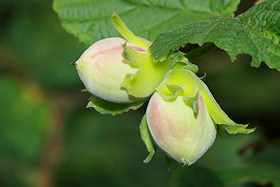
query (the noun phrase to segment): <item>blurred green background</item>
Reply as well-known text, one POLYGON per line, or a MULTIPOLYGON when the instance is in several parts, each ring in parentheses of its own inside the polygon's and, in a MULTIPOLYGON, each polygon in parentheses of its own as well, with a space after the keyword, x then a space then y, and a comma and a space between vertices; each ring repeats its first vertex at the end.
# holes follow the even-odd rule
MULTIPOLYGON (((142 163, 148 153, 140 138, 139 125, 141 118, 145 111, 145 106, 137 111, 131 111, 119 116, 102 115, 92 110, 85 109, 89 95, 80 91, 83 87, 74 67, 68 62, 75 62, 86 47, 62 28, 60 22, 52 9, 52 0, 9 0, 0 2, 0 107, 0 186, 104 186, 201 186, 280 186, 280 75, 276 70, 271 70, 263 64, 259 69, 250 67, 250 56, 240 54, 236 62, 232 63, 226 53, 217 49, 196 61, 200 68, 199 76, 208 73, 205 81, 222 107, 237 123, 250 123, 250 127, 257 127, 256 132, 250 135, 237 135, 218 137, 212 148, 193 166, 182 168, 179 164, 175 163, 169 172, 165 165, 163 152, 158 150, 151 162, 147 164, 142 163)), ((253 3, 249 1, 242 1, 238 12, 245 10, 253 3)))

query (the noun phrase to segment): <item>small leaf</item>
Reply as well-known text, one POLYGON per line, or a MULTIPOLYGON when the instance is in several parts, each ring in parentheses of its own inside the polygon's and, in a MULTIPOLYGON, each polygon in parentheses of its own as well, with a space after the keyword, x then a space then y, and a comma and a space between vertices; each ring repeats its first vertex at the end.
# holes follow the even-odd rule
POLYGON ((165 163, 168 169, 168 171, 170 171, 172 166, 174 162, 174 160, 168 156, 166 154, 165 159, 165 163))
POLYGON ((133 103, 121 104, 123 103, 114 103, 107 101, 101 99, 92 95, 88 104, 87 103, 87 108, 93 108, 97 111, 102 114, 110 114, 114 116, 114 115, 121 114, 130 110, 136 110, 142 106, 145 101, 141 101, 133 103))
POLYGON ((280 71, 280 24, 279 20, 280 16, 280 0, 269 0, 256 5, 243 14, 233 18, 222 18, 198 22, 189 24, 181 28, 176 29, 166 33, 160 34, 156 39, 151 46, 152 57, 156 60, 164 60, 171 51, 178 50, 181 46, 185 46, 187 43, 203 45, 204 43, 213 42, 218 47, 226 51, 234 62, 237 54, 244 53, 251 55, 252 59, 251 66, 256 67, 260 66, 261 62, 265 62, 270 68, 274 68, 280 71))
POLYGON ((149 154, 145 160, 143 161, 144 163, 148 163, 152 158, 155 152, 156 147, 154 143, 148 127, 147 122, 146 114, 145 114, 142 119, 140 126, 140 132, 141 138, 145 144, 147 149, 149 153, 149 154))
POLYGON ((243 134, 248 134, 253 132, 257 129, 255 128, 250 129, 246 129, 248 126, 248 124, 244 125, 242 124, 238 124, 234 123, 236 124, 224 125, 226 131, 230 134, 238 134, 236 133, 243 134))

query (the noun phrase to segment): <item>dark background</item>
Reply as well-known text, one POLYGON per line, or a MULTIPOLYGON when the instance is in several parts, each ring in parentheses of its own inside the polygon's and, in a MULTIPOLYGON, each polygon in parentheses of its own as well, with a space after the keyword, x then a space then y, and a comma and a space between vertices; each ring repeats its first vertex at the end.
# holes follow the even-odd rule
MULTIPOLYGON (((158 150, 151 162, 147 164, 142 163, 148 153, 140 138, 139 129, 139 124, 145 111, 145 106, 137 111, 131 111, 120 116, 102 115, 93 110, 85 109, 89 95, 80 91, 83 87, 74 67, 68 62, 75 62, 86 47, 62 28, 49 0, 40 1, 36 0, 1 0, 0 5, 0 181, 0 186, 226 186, 278 186, 280 182, 280 85, 280 72, 270 69, 263 63, 259 69, 250 67, 251 56, 245 55, 239 55, 237 60, 233 64, 226 53, 217 49, 194 62, 199 65, 201 77, 207 71, 207 76, 205 81, 220 105, 233 120, 240 123, 250 123, 250 127, 258 127, 255 133, 248 135, 234 135, 222 137, 218 137, 212 148, 193 166, 183 168, 175 162, 170 172, 165 165, 163 152, 158 150)), ((254 4, 254 1, 242 1, 236 14, 244 11, 254 4)))

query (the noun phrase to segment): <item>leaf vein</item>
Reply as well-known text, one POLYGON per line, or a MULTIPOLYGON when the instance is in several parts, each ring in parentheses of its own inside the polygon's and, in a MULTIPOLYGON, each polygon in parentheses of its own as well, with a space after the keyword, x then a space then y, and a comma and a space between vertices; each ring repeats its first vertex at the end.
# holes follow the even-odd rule
MULTIPOLYGON (((242 26, 243 29, 246 35, 249 39, 253 45, 254 45, 258 52, 258 54, 262 55, 261 51, 252 39, 246 29, 247 26, 243 24, 242 20, 238 18, 234 18, 239 21, 239 22, 242 26)), ((253 58, 252 56, 252 60, 253 62, 253 58)))

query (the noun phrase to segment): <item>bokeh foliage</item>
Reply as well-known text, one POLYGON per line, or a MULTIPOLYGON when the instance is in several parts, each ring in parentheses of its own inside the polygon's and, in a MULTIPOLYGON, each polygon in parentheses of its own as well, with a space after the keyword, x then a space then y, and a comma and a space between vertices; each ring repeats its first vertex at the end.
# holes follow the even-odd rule
POLYGON ((139 126, 145 107, 138 111, 131 111, 119 116, 102 115, 93 110, 85 109, 89 95, 79 91, 83 88, 75 69, 69 62, 74 62, 86 47, 70 34, 64 31, 57 16, 52 9, 52 1, 23 0, 0 1, 1 28, 0 33, 0 52, 1 56, 0 73, 0 186, 225 186, 279 186, 280 154, 279 118, 280 99, 279 101, 280 86, 279 82, 280 78, 279 72, 269 69, 263 65, 258 69, 250 68, 250 56, 239 55, 236 63, 232 64, 228 56, 220 50, 216 50, 196 61, 200 68, 199 76, 207 72, 206 82, 218 101, 225 110, 237 122, 248 123, 258 127, 255 133, 251 135, 219 137, 213 146, 194 166, 182 168, 179 164, 174 164, 169 172, 164 164, 164 154, 159 150, 155 153, 155 157, 148 165, 143 163, 147 153, 140 137, 139 126))

